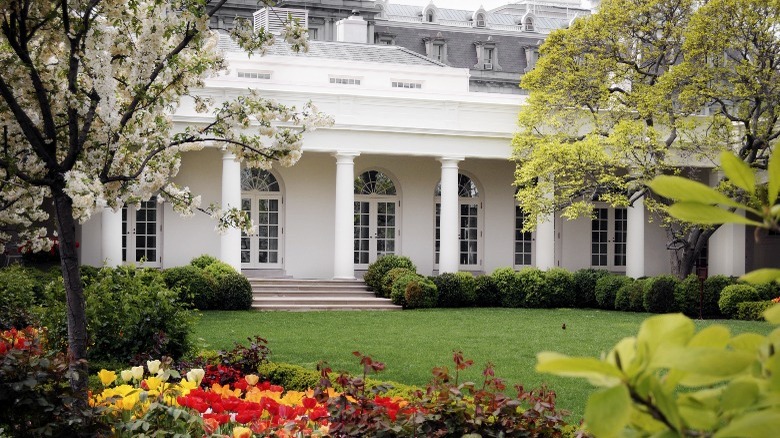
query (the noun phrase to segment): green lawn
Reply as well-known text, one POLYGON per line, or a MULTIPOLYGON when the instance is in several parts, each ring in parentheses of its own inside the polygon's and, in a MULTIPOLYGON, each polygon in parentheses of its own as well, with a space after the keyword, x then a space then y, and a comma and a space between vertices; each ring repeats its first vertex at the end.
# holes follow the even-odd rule
MULTIPOLYGON (((581 417, 590 387, 585 381, 538 374, 534 371, 536 352, 548 350, 573 355, 597 356, 606 351, 623 337, 635 335, 641 322, 648 314, 568 309, 551 310, 529 309, 437 309, 393 312, 236 312, 216 311, 204 312, 195 329, 196 338, 201 338, 206 349, 226 349, 232 347, 234 341, 244 341, 248 336, 260 335, 268 339, 273 361, 297 364, 314 369, 319 360, 326 360, 334 370, 344 370, 357 373, 360 367, 351 352, 359 351, 387 364, 386 370, 377 377, 419 386, 428 383, 433 366, 452 365, 451 356, 453 350, 461 350, 476 363, 465 375, 466 379, 479 382, 482 366, 489 361, 495 365, 496 375, 506 380, 509 385, 522 384, 527 388, 546 383, 558 393, 559 407, 571 410, 576 421, 581 417)), ((696 321, 699 328, 715 323, 725 323, 736 333, 751 331, 766 335, 772 327, 763 322, 727 321, 696 321)))

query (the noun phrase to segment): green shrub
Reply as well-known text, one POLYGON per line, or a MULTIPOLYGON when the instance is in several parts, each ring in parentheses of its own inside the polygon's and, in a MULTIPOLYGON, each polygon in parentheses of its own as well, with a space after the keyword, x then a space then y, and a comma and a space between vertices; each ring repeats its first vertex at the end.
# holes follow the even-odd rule
POLYGON ((517 308, 525 306, 525 293, 518 278, 517 273, 513 268, 506 267, 497 269, 492 273, 492 277, 500 297, 500 302, 502 307, 517 308))
POLYGON ((759 295, 759 299, 762 300, 770 301, 775 298, 780 297, 780 282, 770 282, 754 285, 759 295))
POLYGON ((237 271, 222 278, 218 284, 218 294, 220 298, 219 310, 247 310, 251 308, 253 297, 252 288, 248 279, 237 271))
POLYGON ((481 275, 475 278, 475 290, 476 294, 475 299, 475 304, 479 307, 497 307, 501 306, 501 296, 497 287, 495 281, 491 275, 481 275))
POLYGON ((391 294, 391 298, 394 304, 401 305, 407 308, 431 308, 436 306, 438 299, 436 285, 430 280, 417 274, 406 274, 398 278, 393 286, 393 291, 391 294))
POLYGON ((757 321, 764 321, 763 312, 774 305, 775 303, 771 301, 747 301, 736 304, 737 309, 736 318, 740 320, 757 321))
POLYGON ((718 303, 719 301, 721 292, 725 287, 736 283, 734 278, 722 275, 715 275, 707 278, 704 283, 703 312, 705 318, 716 318, 722 316, 718 303))
MULTIPOLYGON (((81 265, 80 268, 81 281, 84 286, 85 287, 91 284, 97 278, 102 267, 98 267, 86 265, 81 265)), ((60 276, 61 274, 60 269, 58 269, 57 275, 60 276)))
POLYGON ((460 286, 460 282, 457 276, 453 273, 442 273, 429 279, 436 285, 438 292, 438 298, 437 307, 451 308, 458 307, 464 307, 464 298, 460 286))
POLYGON ((416 273, 407 268, 393 268, 386 273, 382 280, 382 285, 381 289, 382 293, 382 297, 389 298, 392 292, 392 286, 396 279, 402 275, 410 273, 416 273))
POLYGON ((190 261, 190 265, 200 269, 204 269, 210 265, 220 261, 215 257, 205 254, 194 258, 190 261))
POLYGON ((675 288, 675 306, 677 310, 691 317, 699 317, 700 313, 700 305, 703 300, 700 296, 702 294, 701 283, 697 275, 691 274, 683 280, 679 282, 675 288))
MULTIPOLYGON (((159 271, 148 269, 137 269, 133 267, 103 268, 94 282, 85 289, 88 339, 88 360, 111 360, 128 362, 138 356, 158 358, 163 355, 178 358, 188 351, 191 345, 188 337, 194 321, 192 316, 179 301, 176 293, 168 289, 159 271)), ((46 292, 46 300, 40 307, 41 321, 48 329, 47 333, 52 347, 64 348, 67 344, 67 333, 64 286, 52 282, 46 292)))
POLYGON ((639 279, 625 282, 618 290, 615 301, 615 309, 621 311, 644 312, 644 290, 646 279, 639 279))
POLYGON ((575 294, 576 294, 575 305, 578 308, 596 308, 598 304, 595 293, 597 281, 602 277, 610 275, 609 271, 602 269, 585 268, 577 270, 572 274, 575 294))
POLYGON ((36 282, 30 275, 28 270, 18 265, 14 265, 0 270, 0 330, 8 329, 13 327, 18 328, 23 328, 34 323, 35 319, 34 315, 29 311, 30 307, 35 304, 37 300, 35 290, 36 286, 36 282))
POLYGON ((574 286, 573 275, 567 270, 560 268, 554 268, 547 271, 545 275, 548 292, 550 299, 550 307, 558 308, 565 307, 574 307, 577 299, 576 293, 574 286))
POLYGON ((601 277, 597 280, 595 290, 595 295, 598 306, 602 309, 612 310, 615 309, 617 294, 620 288, 634 281, 628 276, 609 274, 601 277))
POLYGON ((455 274, 458 279, 463 302, 463 306, 468 307, 475 306, 477 297, 476 283, 476 279, 472 273, 468 272, 458 272, 455 274))
POLYGON ((732 318, 737 317, 737 304, 750 301, 759 301, 759 295, 754 287, 746 284, 734 284, 725 287, 721 292, 718 303, 721 313, 727 317, 732 318))
POLYGON ((645 310, 652 313, 668 313, 675 310, 675 291, 678 281, 676 278, 670 275, 663 275, 649 278, 645 283, 645 287, 643 303, 645 310))
POLYGON ((524 302, 524 307, 537 308, 549 308, 552 304, 552 298, 549 291, 544 272, 536 268, 525 268, 517 273, 517 278, 521 289, 525 295, 524 302))
POLYGON ((200 269, 190 265, 168 268, 163 271, 164 280, 169 289, 177 291, 179 300, 189 306, 198 308, 204 310, 214 308, 216 304, 216 285, 212 277, 207 275, 200 269))
POLYGON ((416 273, 416 267, 412 261, 408 257, 393 255, 386 255, 381 257, 374 263, 370 264, 363 278, 367 286, 373 290, 379 296, 382 292, 382 280, 388 271, 394 268, 406 268, 416 273))
POLYGON ((233 267, 226 263, 220 261, 216 261, 203 268, 203 272, 208 275, 209 275, 218 283, 223 279, 237 272, 233 267))

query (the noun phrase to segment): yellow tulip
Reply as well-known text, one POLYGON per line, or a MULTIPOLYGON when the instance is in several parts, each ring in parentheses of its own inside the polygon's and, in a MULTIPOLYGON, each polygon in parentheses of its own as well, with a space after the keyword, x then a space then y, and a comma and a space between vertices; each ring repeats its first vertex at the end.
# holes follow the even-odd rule
POLYGON ((116 380, 117 376, 115 372, 103 369, 97 373, 97 374, 103 386, 108 386, 116 380))
POLYGON ((244 427, 242 427, 238 426, 240 427, 235 427, 233 430, 233 438, 248 438, 252 437, 252 433, 251 429, 244 427))
POLYGON ((257 384, 259 380, 259 376, 258 376, 254 374, 250 374, 245 376, 245 379, 249 386, 254 386, 257 384))
POLYGON ((150 391, 157 391, 160 386, 161 386, 163 382, 160 378, 156 377, 148 377, 145 381, 147 386, 150 391))

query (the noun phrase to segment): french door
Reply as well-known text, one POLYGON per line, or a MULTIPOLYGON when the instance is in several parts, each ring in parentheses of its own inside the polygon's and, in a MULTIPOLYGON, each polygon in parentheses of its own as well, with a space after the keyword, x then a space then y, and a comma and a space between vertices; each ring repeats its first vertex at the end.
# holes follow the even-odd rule
POLYGON ((122 210, 122 255, 123 261, 146 267, 160 267, 162 262, 161 239, 162 226, 161 215, 161 209, 156 197, 152 197, 149 201, 141 202, 140 206, 125 206, 122 210))
POLYGON ((251 268, 281 268, 283 263, 282 248, 281 244, 283 231, 282 223, 281 196, 275 195, 251 194, 242 194, 242 211, 248 213, 254 225, 252 233, 248 234, 242 232, 241 243, 241 263, 245 266, 251 268))
POLYGON ((399 231, 396 220, 398 202, 393 200, 372 199, 359 199, 354 202, 354 262, 357 269, 364 268, 381 256, 396 253, 396 241, 399 231))
POLYGON ((627 218, 627 208, 596 208, 591 223, 591 266, 600 267, 615 271, 624 271, 626 266, 627 218))

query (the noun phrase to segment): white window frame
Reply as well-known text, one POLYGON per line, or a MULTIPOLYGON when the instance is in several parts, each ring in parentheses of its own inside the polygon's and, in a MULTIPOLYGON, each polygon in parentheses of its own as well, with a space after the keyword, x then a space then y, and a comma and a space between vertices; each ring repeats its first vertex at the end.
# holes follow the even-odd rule
MULTIPOLYGON (((123 263, 128 264, 133 264, 144 267, 161 267, 163 258, 163 207, 162 203, 158 202, 156 196, 146 202, 154 202, 155 208, 155 243, 154 250, 156 255, 155 260, 151 260, 139 261, 134 255, 138 249, 136 245, 139 234, 138 231, 137 214, 138 209, 133 205, 125 205, 122 210, 122 238, 123 236, 122 249, 123 263)), ((148 233, 141 233, 148 238, 148 233)))
POLYGON ((245 70, 237 70, 237 77, 239 78, 246 79, 267 80, 271 79, 272 75, 272 71, 267 71, 245 70))
POLYGON ((333 75, 329 75, 329 83, 332 84, 346 86, 361 86, 363 78, 354 76, 333 75))

